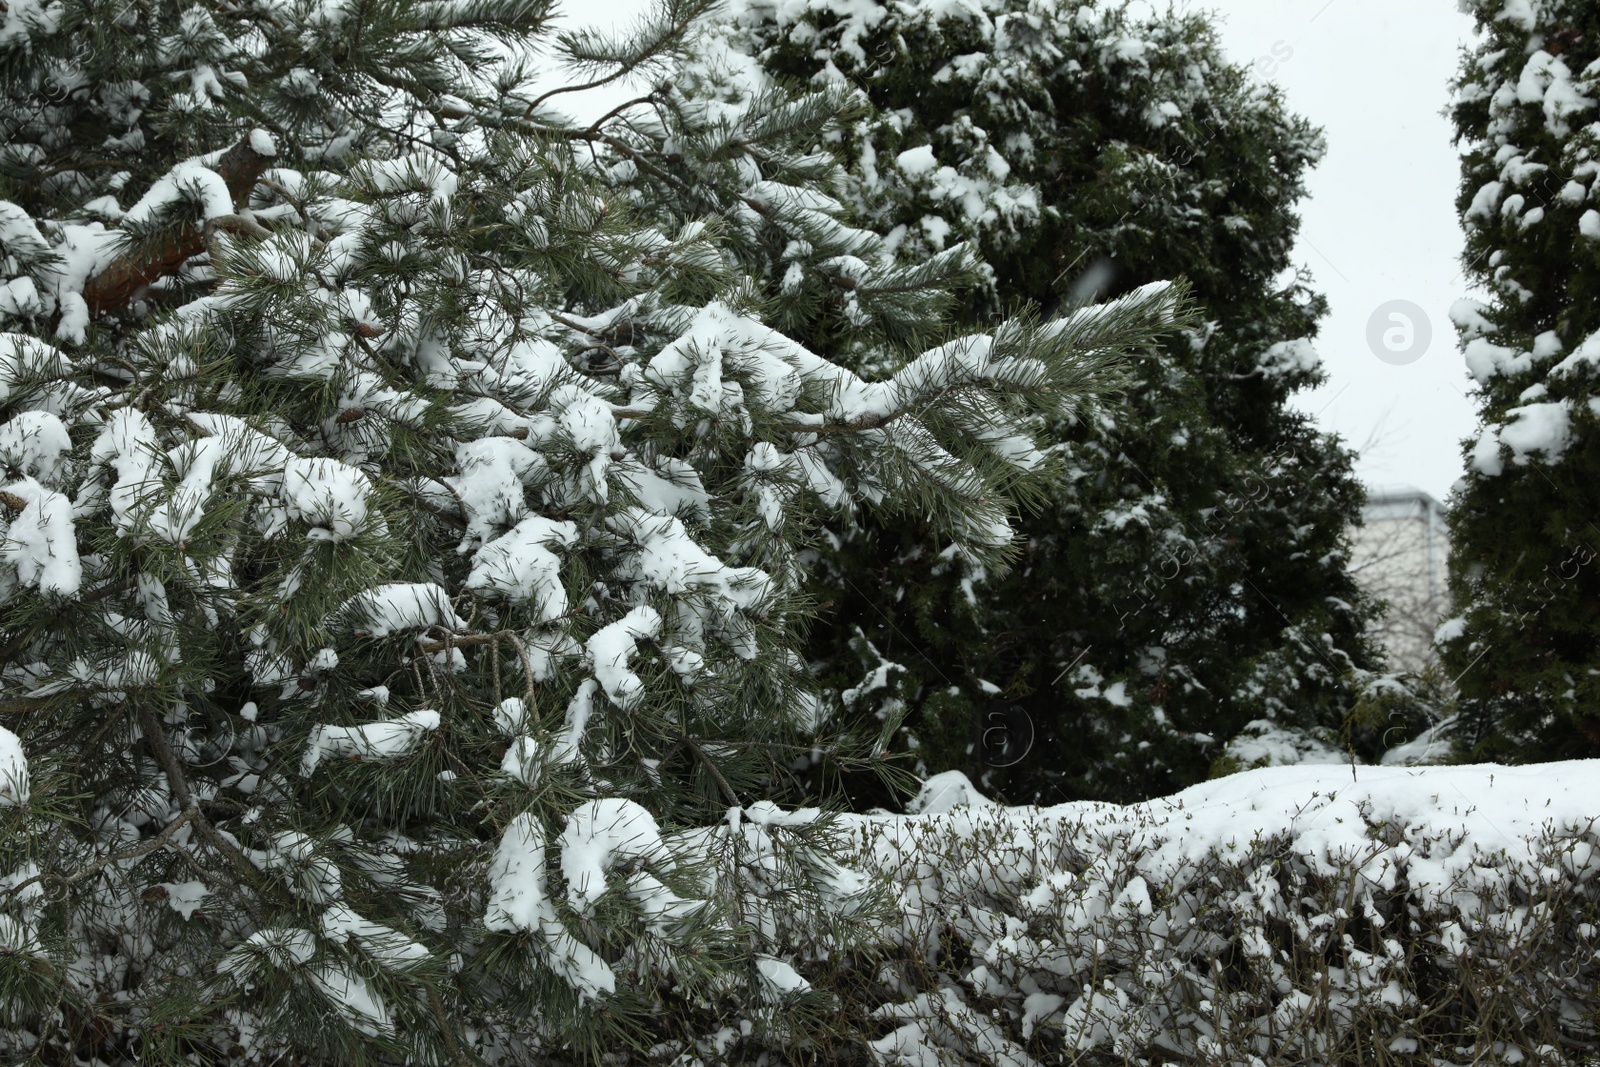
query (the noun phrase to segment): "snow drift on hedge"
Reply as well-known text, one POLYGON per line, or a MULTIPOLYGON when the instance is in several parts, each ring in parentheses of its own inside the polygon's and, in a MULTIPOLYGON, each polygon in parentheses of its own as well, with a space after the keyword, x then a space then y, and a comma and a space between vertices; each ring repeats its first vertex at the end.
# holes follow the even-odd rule
POLYGON ((1212 781, 1162 800, 1127 806, 1078 802, 1051 808, 999 808, 941 776, 927 784, 918 815, 845 817, 854 865, 898 895, 902 920, 878 979, 893 995, 860 1008, 877 1024, 871 1047, 883 1063, 1342 1062, 1357 1054, 1372 1062, 1579 1062, 1600 1017, 1596 873, 1600 871, 1600 760, 1547 765, 1408 768, 1319 766, 1266 768, 1212 781))

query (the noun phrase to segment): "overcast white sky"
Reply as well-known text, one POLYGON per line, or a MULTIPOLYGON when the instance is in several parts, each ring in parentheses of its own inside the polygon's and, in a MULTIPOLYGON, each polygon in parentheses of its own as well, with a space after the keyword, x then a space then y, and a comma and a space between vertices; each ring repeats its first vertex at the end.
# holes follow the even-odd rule
MULTIPOLYGON (((1296 403, 1362 452, 1357 471, 1370 487, 1418 486, 1442 501, 1462 468, 1458 443, 1475 429, 1467 376, 1446 311, 1467 290, 1458 261, 1462 238, 1453 206, 1459 167, 1444 110, 1460 47, 1470 38, 1471 24, 1451 0, 1214 0, 1183 5, 1218 12, 1222 39, 1231 56, 1283 90, 1290 107, 1324 129, 1329 151, 1309 179, 1310 198, 1296 205, 1303 222, 1294 260, 1309 268, 1332 306, 1317 342, 1330 382, 1296 403), (1421 311, 1398 321, 1386 317, 1393 301, 1407 301, 1421 311), (1372 329, 1390 343, 1382 359, 1368 340, 1372 329), (1417 343, 1426 332, 1432 339, 1419 356, 1417 343)), ((649 0, 569 0, 570 21, 602 25, 635 18, 649 0)))
POLYGON ((1301 398, 1298 404, 1363 452, 1358 470, 1369 486, 1416 485, 1442 500, 1462 468, 1458 441, 1473 432, 1476 420, 1465 369, 1447 313, 1450 303, 1469 293, 1458 260, 1463 241, 1453 203, 1460 170, 1445 109, 1460 49, 1471 37, 1471 22, 1451 0, 1223 0, 1202 5, 1220 13, 1223 42, 1233 57, 1282 88, 1289 106, 1324 129, 1329 151, 1309 179, 1310 198, 1299 205, 1303 223, 1294 259, 1310 268, 1332 308, 1316 344, 1330 376, 1328 385, 1301 398), (1432 341, 1418 359, 1403 366, 1377 358, 1367 342, 1368 325, 1374 311, 1394 299, 1419 306, 1431 325, 1432 341))

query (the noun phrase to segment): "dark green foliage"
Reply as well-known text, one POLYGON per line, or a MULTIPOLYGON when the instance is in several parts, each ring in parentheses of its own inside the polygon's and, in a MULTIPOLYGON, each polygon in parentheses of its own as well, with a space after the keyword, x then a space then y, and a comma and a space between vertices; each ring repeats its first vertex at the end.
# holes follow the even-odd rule
POLYGON ((1600 415, 1595 408, 1600 389, 1600 216, 1592 206, 1600 133, 1593 121, 1599 86, 1600 12, 1590 3, 1542 0, 1516 12, 1488 2, 1470 5, 1483 35, 1464 55, 1452 111, 1463 156, 1459 206, 1466 229, 1465 274, 1489 292, 1488 302, 1460 301, 1454 312, 1480 399, 1481 434, 1463 446, 1468 468, 1451 501, 1451 587, 1462 614, 1440 633, 1448 673, 1461 676, 1458 732, 1478 759, 1551 760, 1600 756, 1600 512, 1600 415))
POLYGON ((1139 20, 1117 4, 1010 2, 969 7, 899 5, 853 13, 748 5, 728 37, 782 83, 855 85, 878 110, 850 126, 837 146, 851 162, 851 199, 914 263, 963 238, 977 241, 989 279, 970 290, 962 321, 977 327, 1019 307, 1054 312, 1101 293, 1119 293, 1158 278, 1187 278, 1204 324, 1169 336, 1133 366, 1122 402, 1052 424, 1063 475, 1022 519, 1022 548, 1008 572, 974 565, 915 521, 871 521, 840 531, 818 568, 821 597, 831 602, 810 653, 842 688, 876 665, 850 652, 854 633, 908 672, 909 730, 928 769, 961 768, 1012 801, 1150 797, 1201 779, 1248 722, 1268 719, 1289 730, 1336 736, 1378 663, 1361 632, 1371 609, 1346 571, 1347 529, 1362 503, 1348 451, 1287 402, 1322 377, 1309 343, 1326 304, 1289 265, 1304 174, 1322 151, 1318 133, 1226 60, 1205 17, 1181 14, 1139 20), (984 765, 970 739, 988 716, 988 685, 1026 709, 1038 733, 1029 756, 1005 769, 984 765))

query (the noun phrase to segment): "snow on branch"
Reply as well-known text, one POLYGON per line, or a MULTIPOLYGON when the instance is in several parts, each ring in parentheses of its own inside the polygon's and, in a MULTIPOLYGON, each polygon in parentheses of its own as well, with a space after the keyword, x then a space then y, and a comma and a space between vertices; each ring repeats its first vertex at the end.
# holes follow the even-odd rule
MULTIPOLYGON (((277 147, 271 136, 257 130, 246 136, 208 165, 197 161, 183 162, 158 181, 130 211, 125 222, 148 224, 159 222, 163 211, 181 200, 200 197, 206 220, 230 215, 247 204, 250 191, 276 159, 277 147)), ((204 231, 202 227, 186 226, 163 235, 152 245, 140 241, 91 277, 83 286, 82 297, 92 313, 115 311, 127 305, 144 288, 157 279, 176 270, 184 261, 204 251, 204 231)))
POLYGON ((4 727, 0 727, 0 807, 12 807, 27 803, 29 796, 29 774, 27 760, 20 741, 16 734, 4 727))
POLYGON ((352 727, 322 725, 313 729, 302 760, 302 773, 309 776, 325 758, 331 755, 363 759, 389 759, 408 755, 420 745, 428 734, 440 728, 440 715, 435 709, 421 709, 396 718, 352 727))

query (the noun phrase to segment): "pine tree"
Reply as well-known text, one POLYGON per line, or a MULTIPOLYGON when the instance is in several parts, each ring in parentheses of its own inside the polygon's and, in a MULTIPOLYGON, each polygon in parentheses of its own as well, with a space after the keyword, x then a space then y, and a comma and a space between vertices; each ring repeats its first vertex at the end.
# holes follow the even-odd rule
POLYGON ((1537 0, 1526 5, 1471 4, 1481 37, 1466 54, 1454 90, 1453 118, 1462 152, 1462 181, 1457 203, 1466 233, 1465 275, 1487 291, 1487 301, 1461 300, 1452 310, 1478 397, 1482 430, 1463 446, 1467 469, 1451 500, 1451 589, 1462 613, 1442 626, 1438 635, 1449 675, 1459 675, 1459 735, 1481 759, 1548 760, 1600 756, 1600 567, 1595 564, 1600 500, 1593 473, 1600 468, 1600 307, 1600 212, 1592 206, 1594 177, 1600 170, 1600 125, 1593 120, 1600 95, 1600 13, 1592 4, 1537 0))
POLYGON ((703 3, 675 0, 629 33, 549 35, 544 0, 146 3, 10 0, 0 35, 0 404, 0 672, 0 1044, 10 1062, 519 1063, 707 1055, 733 1037, 780 1060, 807 1059, 825 1035, 826 994, 785 961, 797 943, 814 959, 871 944, 879 891, 833 860, 831 820, 806 807, 791 768, 810 759, 865 774, 882 765, 883 738, 850 748, 799 657, 807 601, 800 564, 825 513, 914 510, 976 561, 1003 558, 1016 505, 1058 472, 1037 433, 1113 382, 1115 359, 1178 321, 1179 287, 1147 286, 1106 307, 955 335, 939 324, 943 286, 973 270, 963 253, 905 267, 811 186, 840 183, 837 168, 810 151, 857 102, 836 93, 727 103, 672 95, 673 123, 648 129, 628 110, 588 126, 557 114, 562 90, 652 71, 675 58, 703 3), (774 294, 752 275, 770 219, 807 237, 821 284, 774 294), (524 56, 541 43, 576 72, 564 89, 537 96, 524 56), (781 331, 831 336, 874 372, 861 376, 781 331), (655 176, 672 197, 625 189, 628 168, 655 176))
POLYGON ((1363 629, 1371 609, 1347 573, 1347 531, 1363 499, 1346 449, 1286 402, 1323 378, 1311 341, 1326 304, 1289 265, 1304 174, 1323 150, 1319 134, 1227 59, 1203 16, 1136 17, 1120 4, 986 0, 981 4, 777 5, 751 0, 720 31, 734 57, 753 57, 778 85, 858 87, 877 108, 849 124, 834 145, 851 170, 850 201, 908 264, 926 261, 962 241, 979 246, 985 281, 966 290, 964 322, 981 326, 1022 308, 1048 314, 1165 277, 1189 278, 1204 324, 1174 334, 1135 366, 1125 403, 1060 420, 1050 430, 1065 472, 1024 520, 1022 552, 1005 574, 937 537, 920 517, 837 529, 838 549, 824 555, 819 596, 836 604, 810 650, 866 721, 910 706, 907 743, 928 769, 963 768, 1012 801, 1150 797, 1257 758, 1262 733, 1290 731, 1305 745, 1335 745, 1376 756, 1382 738, 1354 721, 1380 677, 1363 629))

